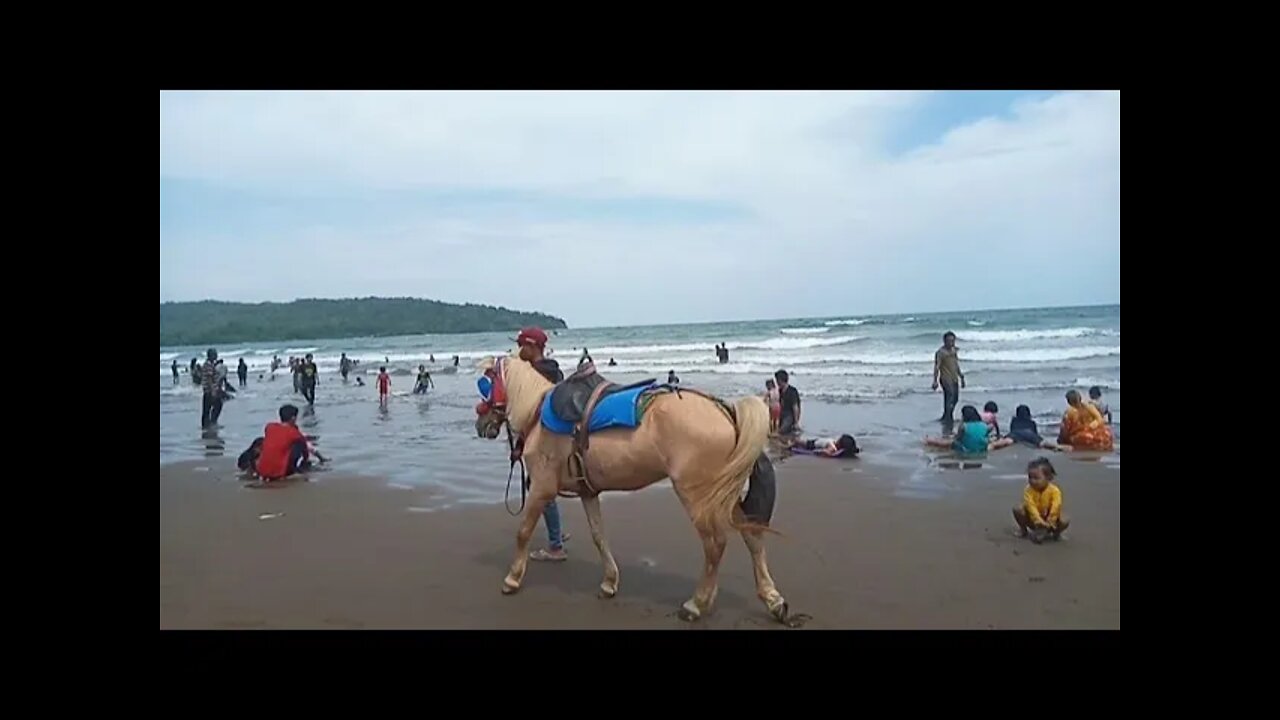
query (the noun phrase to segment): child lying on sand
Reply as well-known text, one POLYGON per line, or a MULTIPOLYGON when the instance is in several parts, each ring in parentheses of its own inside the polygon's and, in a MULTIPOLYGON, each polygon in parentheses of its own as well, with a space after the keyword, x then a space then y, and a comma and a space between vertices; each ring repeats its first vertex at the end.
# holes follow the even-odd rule
POLYGON ((1069 525, 1069 520, 1062 515, 1063 497, 1060 488, 1052 482, 1056 477, 1056 472, 1049 459, 1041 457, 1030 462, 1027 469, 1028 481, 1021 504, 1013 508, 1013 516, 1018 525, 1020 538, 1029 536, 1033 543, 1040 544, 1046 539, 1058 540, 1069 525))
POLYGON ((789 446, 792 451, 807 454, 820 455, 833 458, 842 457, 851 458, 857 456, 860 451, 853 436, 844 434, 836 438, 819 438, 804 440, 797 439, 791 442, 789 446))

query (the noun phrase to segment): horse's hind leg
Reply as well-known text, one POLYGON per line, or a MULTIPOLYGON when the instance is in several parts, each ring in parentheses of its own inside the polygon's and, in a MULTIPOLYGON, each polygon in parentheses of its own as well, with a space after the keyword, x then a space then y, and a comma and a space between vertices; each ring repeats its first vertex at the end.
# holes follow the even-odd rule
POLYGON ((769 612, 779 621, 791 627, 797 627, 807 620, 808 616, 789 612, 789 605, 778 591, 768 569, 763 534, 760 530, 746 528, 740 531, 752 559, 758 597, 764 602, 769 612))
POLYGON ((697 527, 698 532, 704 547, 704 563, 703 574, 693 597, 681 606, 680 618, 687 621, 696 621, 711 610, 718 592, 718 572, 720 563, 727 544, 724 529, 711 527, 697 527))
MULTIPOLYGON (((679 613, 680 618, 687 621, 695 621, 711 610, 718 590, 718 570, 727 542, 723 528, 699 526, 695 521, 695 528, 704 546, 704 563, 703 574, 693 597, 683 604, 679 613)), ((677 495, 692 519, 692 505, 681 485, 680 481, 673 477, 672 483, 677 495)))
POLYGON ((619 578, 619 569, 610 549, 604 533, 600 500, 598 496, 589 496, 583 495, 581 499, 586 513, 592 537, 599 552, 604 568, 604 578, 600 586, 600 598, 611 598, 615 596, 618 590, 619 578))

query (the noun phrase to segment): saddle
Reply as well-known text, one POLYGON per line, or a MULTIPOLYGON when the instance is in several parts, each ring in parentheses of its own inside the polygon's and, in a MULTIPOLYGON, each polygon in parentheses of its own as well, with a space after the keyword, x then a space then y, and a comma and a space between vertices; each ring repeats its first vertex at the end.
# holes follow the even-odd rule
POLYGON ((656 380, 650 379, 626 385, 619 385, 608 381, 596 371, 594 364, 589 361, 584 363, 570 376, 553 388, 549 402, 550 410, 558 419, 573 424, 573 452, 568 461, 571 478, 577 479, 585 494, 599 494, 589 481, 585 459, 590 443, 590 422, 594 411, 602 399, 610 395, 653 385, 656 380))

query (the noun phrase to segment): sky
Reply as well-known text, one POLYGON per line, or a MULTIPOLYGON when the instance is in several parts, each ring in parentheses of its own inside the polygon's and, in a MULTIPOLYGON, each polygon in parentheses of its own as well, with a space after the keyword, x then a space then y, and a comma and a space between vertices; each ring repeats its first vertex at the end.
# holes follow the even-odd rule
POLYGON ((160 300, 286 301, 301 297, 410 296, 548 312, 577 327, 1120 303, 1120 92, 650 91, 480 92, 222 92, 162 92, 160 96, 160 300))

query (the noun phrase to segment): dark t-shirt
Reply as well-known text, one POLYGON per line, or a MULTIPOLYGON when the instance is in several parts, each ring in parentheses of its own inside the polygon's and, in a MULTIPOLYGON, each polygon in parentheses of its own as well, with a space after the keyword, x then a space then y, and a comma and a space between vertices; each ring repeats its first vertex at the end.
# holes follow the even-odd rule
POLYGON ((1029 445, 1037 447, 1043 442, 1043 438, 1039 435, 1037 425, 1034 420, 1028 418, 1026 419, 1016 416, 1011 419, 1008 436, 1016 441, 1025 443, 1029 445))
POLYGON ((797 389, 793 386, 789 385, 781 395, 780 400, 782 408, 781 413, 782 418, 790 418, 793 420, 797 417, 801 403, 800 395, 797 389))
POLYGON ((554 383, 558 383, 564 380, 564 376, 563 372, 559 367, 558 362, 549 358, 545 358, 536 362, 532 363, 534 368, 541 374, 550 381, 554 383))
POLYGON ((318 368, 314 362, 304 362, 301 366, 301 371, 303 382, 308 385, 315 384, 318 373, 318 368))

